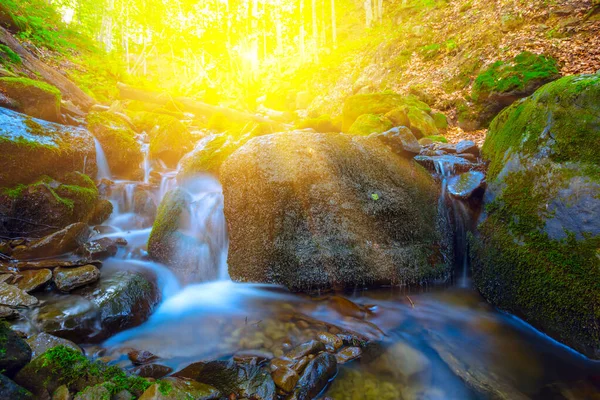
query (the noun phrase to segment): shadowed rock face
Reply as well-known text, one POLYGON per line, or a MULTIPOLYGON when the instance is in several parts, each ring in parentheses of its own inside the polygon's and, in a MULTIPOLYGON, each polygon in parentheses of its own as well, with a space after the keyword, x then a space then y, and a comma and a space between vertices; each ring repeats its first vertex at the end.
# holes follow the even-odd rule
POLYGON ((487 176, 488 188, 485 197, 487 217, 479 226, 479 235, 472 240, 474 280, 482 294, 492 303, 522 317, 548 334, 592 358, 600 358, 600 259, 597 254, 600 243, 600 184, 598 180, 600 173, 600 115, 597 108, 600 103, 600 74, 566 77, 542 87, 535 94, 503 111, 492 123, 482 151, 484 157, 490 162, 487 176))
POLYGON ((415 163, 396 155, 378 140, 338 134, 285 133, 253 139, 231 156, 220 170, 225 200, 224 210, 230 234, 229 271, 232 278, 241 281, 268 282, 282 284, 294 290, 305 290, 333 287, 349 287, 406 282, 417 283, 447 274, 448 266, 443 263, 443 252, 448 250, 438 217, 437 204, 439 186, 424 169, 415 163))

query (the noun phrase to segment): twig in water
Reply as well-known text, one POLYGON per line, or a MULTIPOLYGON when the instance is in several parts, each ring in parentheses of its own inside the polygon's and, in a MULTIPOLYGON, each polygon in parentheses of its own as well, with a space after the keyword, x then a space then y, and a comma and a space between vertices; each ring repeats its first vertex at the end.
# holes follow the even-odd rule
POLYGON ((412 308, 416 307, 415 306, 415 304, 414 303, 408 295, 406 295, 406 297, 409 301, 410 303, 412 308))

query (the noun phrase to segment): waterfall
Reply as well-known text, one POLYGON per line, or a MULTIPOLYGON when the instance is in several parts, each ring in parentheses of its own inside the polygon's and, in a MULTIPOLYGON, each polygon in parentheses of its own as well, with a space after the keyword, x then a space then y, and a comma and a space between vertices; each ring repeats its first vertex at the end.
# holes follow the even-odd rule
POLYGON ((97 180, 106 179, 111 179, 112 177, 110 170, 109 164, 108 163, 104 152, 102 146, 98 140, 94 137, 96 156, 96 162, 98 171, 97 174, 97 180))

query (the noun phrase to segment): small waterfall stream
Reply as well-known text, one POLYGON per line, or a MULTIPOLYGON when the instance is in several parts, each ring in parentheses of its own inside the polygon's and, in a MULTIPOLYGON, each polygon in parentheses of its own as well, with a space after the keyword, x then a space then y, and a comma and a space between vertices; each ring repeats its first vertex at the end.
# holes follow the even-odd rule
POLYGON ((112 177, 110 170, 110 168, 103 149, 99 141, 94 137, 96 156, 96 162, 98 171, 97 174, 97 180, 107 179, 111 179, 112 177))

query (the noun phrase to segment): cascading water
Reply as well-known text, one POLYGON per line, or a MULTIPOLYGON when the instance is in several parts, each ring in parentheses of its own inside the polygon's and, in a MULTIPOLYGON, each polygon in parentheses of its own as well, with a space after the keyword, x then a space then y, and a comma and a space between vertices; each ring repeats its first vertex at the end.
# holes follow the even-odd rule
POLYGON ((101 144, 95 137, 94 139, 96 155, 96 162, 98 171, 97 174, 97 180, 107 179, 111 179, 112 176, 110 170, 108 162, 101 144))

